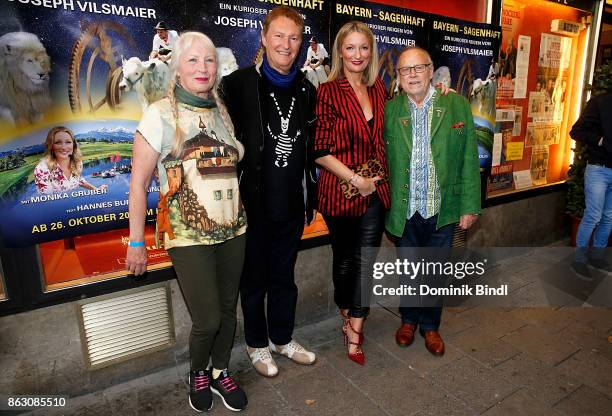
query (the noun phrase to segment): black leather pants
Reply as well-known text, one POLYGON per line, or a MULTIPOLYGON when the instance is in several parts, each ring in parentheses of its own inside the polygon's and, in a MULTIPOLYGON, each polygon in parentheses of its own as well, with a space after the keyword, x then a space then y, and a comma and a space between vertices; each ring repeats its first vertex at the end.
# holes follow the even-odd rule
POLYGON ((339 309, 348 309, 349 317, 364 318, 369 314, 369 299, 371 294, 372 276, 372 269, 378 250, 368 250, 368 253, 362 253, 362 247, 379 247, 384 229, 384 207, 376 195, 373 195, 370 205, 363 216, 356 217, 324 216, 325 221, 328 227, 333 254, 333 268, 334 300, 339 309))

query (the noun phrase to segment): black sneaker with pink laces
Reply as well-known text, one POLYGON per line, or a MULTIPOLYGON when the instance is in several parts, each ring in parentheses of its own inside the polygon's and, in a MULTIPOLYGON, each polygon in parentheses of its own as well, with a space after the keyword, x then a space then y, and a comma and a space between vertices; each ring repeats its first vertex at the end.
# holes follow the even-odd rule
POLYGON ((210 385, 211 383, 211 376, 208 370, 189 371, 189 403, 192 408, 198 412, 202 412, 211 410, 213 406, 213 398, 210 385))
POLYGON ((218 378, 211 380, 211 388, 212 392, 219 396, 222 400, 227 409, 234 411, 242 411, 247 405, 248 401, 245 393, 237 384, 228 373, 227 368, 221 372, 218 378))

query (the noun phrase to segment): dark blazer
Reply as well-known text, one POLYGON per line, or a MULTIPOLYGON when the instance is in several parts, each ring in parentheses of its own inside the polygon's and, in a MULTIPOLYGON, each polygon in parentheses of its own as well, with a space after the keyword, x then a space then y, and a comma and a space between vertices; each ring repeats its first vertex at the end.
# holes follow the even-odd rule
MULTIPOLYGON (((382 135, 384 107, 387 96, 387 92, 381 80, 377 79, 374 85, 368 88, 368 94, 372 106, 374 121, 374 128, 370 129, 356 95, 348 81, 344 78, 321 84, 317 92, 317 121, 315 145, 315 156, 319 157, 331 154, 348 167, 352 169, 374 157, 386 168, 385 148, 382 135)), ((339 184, 339 179, 329 171, 321 169, 318 192, 318 210, 325 215, 334 216, 359 216, 365 214, 372 197, 358 196, 349 200, 344 197, 339 184)), ((386 209, 390 207, 390 194, 388 182, 377 185, 377 194, 386 209)))
POLYGON ((587 159, 589 163, 600 164, 612 168, 612 93, 597 96, 590 99, 580 117, 573 126, 570 132, 571 139, 582 142, 587 145, 587 159), (601 145, 599 143, 601 138, 603 138, 601 145))
MULTIPOLYGON (((264 81, 259 69, 261 64, 238 70, 223 78, 219 90, 233 122, 237 138, 245 147, 245 155, 243 159, 238 165, 238 171, 241 196, 249 224, 262 220, 264 207, 262 182, 263 176, 262 170, 264 143, 264 129, 262 117, 262 104, 265 99, 263 95, 265 90, 264 81)), ((306 148, 302 185, 303 191, 290 201, 298 199, 300 204, 305 203, 307 220, 312 221, 313 211, 316 207, 316 167, 312 159, 312 149, 314 137, 316 94, 316 89, 305 77, 302 72, 298 71, 295 86, 297 109, 299 116, 300 129, 305 135, 306 148)))
MULTIPOLYGON (((430 137, 431 151, 440 188, 441 203, 437 221, 437 228, 459 221, 460 217, 465 214, 479 214, 481 210, 479 162, 476 137, 471 109, 468 101, 460 95, 459 94, 439 95, 434 98, 430 137)), ((398 236, 403 234, 408 211, 411 158, 412 152, 412 121, 406 94, 401 94, 388 102, 385 108, 384 136, 389 164, 392 204, 386 219, 386 229, 392 234, 398 236)))

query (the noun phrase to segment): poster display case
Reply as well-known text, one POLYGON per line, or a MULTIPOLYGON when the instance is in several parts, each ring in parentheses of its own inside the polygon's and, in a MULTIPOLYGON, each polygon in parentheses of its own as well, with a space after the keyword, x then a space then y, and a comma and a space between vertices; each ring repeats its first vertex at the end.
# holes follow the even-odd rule
MULTIPOLYGON (((0 275, 0 298, 31 305, 71 294, 73 298, 96 286, 111 291, 133 284, 125 270, 125 256, 128 239, 128 202, 133 136, 142 113, 142 90, 119 89, 123 74, 123 57, 141 62, 148 60, 156 22, 162 20, 179 32, 190 28, 209 34, 216 45, 226 52, 220 70, 229 71, 248 66, 261 56, 260 41, 261 22, 275 2, 261 2, 255 8, 250 0, 228 0, 203 9, 200 3, 189 0, 135 0, 134 4, 103 10, 90 1, 91 8, 69 8, 70 2, 56 8, 40 7, 31 2, 8 2, 4 8, 5 32, 0 33, 0 46, 11 46, 11 59, 20 59, 21 47, 27 44, 38 56, 40 82, 36 89, 37 107, 23 113, 18 103, 0 112, 0 226, 3 246, 10 257, 0 275), (51 183, 41 175, 50 151, 45 144, 50 132, 61 125, 70 129, 81 158, 76 180, 51 183)), ((333 32, 344 19, 366 20, 376 35, 381 53, 381 74, 390 89, 395 72, 394 59, 404 46, 418 45, 430 48, 438 69, 436 76, 470 100, 479 131, 479 157, 488 159, 490 174, 487 186, 487 198, 564 181, 571 152, 567 131, 578 114, 588 43, 589 11, 542 0, 503 0, 501 25, 483 23, 492 6, 502 1, 456 1, 450 6, 427 1, 379 0, 368 2, 345 0, 338 9, 338 2, 306 2, 299 9, 306 21, 304 39, 317 35, 330 51, 333 32)), ((155 180, 148 189, 146 239, 150 276, 161 279, 173 278, 168 252, 155 247, 154 227, 159 187, 155 180)), ((325 241, 327 229, 320 213, 312 224, 304 229, 303 246, 310 247, 325 241)), ((301 66, 307 56, 308 42, 303 43, 297 62, 301 66)), ((19 69, 18 61, 5 62, 4 71, 19 69)), ((25 95, 16 90, 13 98, 25 95)))
MULTIPOLYGON (((119 278, 126 276, 125 265, 125 258, 127 246, 129 239, 129 229, 119 229, 46 242, 38 244, 38 249, 44 292, 52 291, 119 278)), ((163 249, 157 247, 155 243, 155 224, 148 224, 145 228, 145 244, 148 255, 148 272, 169 268, 172 266, 168 253, 163 249)), ((316 220, 304 229, 303 240, 308 240, 327 235, 327 228, 321 215, 317 214, 316 220)))
POLYGON ((497 88, 497 123, 492 147, 490 172, 487 183, 487 198, 492 200, 496 197, 560 183, 566 179, 573 144, 569 136, 569 132, 580 111, 592 16, 591 12, 576 7, 587 6, 589 2, 575 2, 571 6, 543 0, 504 0, 501 11, 502 43, 495 65, 497 88))
MULTIPOLYGON (((45 292, 92 283, 125 276, 125 258, 129 234, 129 229, 120 229, 68 238, 39 244, 38 250, 42 273, 43 285, 45 292)), ((157 248, 155 244, 154 225, 147 225, 145 231, 145 244, 148 256, 148 270, 152 271, 171 267, 170 258, 165 250, 157 248)))

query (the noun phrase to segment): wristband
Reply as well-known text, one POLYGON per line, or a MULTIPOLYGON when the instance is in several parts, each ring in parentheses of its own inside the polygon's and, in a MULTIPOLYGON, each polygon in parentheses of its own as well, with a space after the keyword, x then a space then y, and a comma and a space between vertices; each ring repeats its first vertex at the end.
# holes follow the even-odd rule
POLYGON ((137 241, 139 242, 130 241, 128 244, 129 247, 144 247, 144 241, 137 241))

